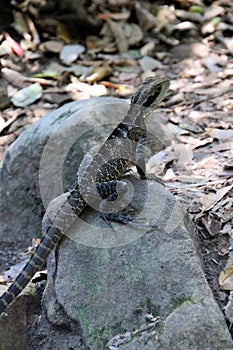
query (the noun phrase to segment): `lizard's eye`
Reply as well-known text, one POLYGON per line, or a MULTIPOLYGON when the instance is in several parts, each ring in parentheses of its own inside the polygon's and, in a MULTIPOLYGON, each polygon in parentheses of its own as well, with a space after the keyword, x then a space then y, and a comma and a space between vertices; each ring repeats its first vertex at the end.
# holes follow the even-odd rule
POLYGON ((152 94, 148 94, 148 96, 146 98, 144 103, 143 104, 144 107, 150 107, 156 99, 156 97, 160 95, 161 91, 161 88, 159 89, 159 88, 155 90, 157 91, 152 91, 152 94))

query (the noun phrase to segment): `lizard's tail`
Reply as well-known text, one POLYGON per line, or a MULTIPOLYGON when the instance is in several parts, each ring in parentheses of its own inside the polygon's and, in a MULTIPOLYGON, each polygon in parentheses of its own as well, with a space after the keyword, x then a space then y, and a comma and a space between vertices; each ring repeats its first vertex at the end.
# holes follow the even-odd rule
POLYGON ((33 255, 32 255, 27 263, 16 279, 6 292, 0 297, 0 316, 12 302, 21 292, 24 289, 36 272, 40 270, 43 266, 48 256, 51 251, 57 244, 63 235, 57 228, 51 227, 49 229, 50 232, 45 235, 42 239, 40 243, 37 247, 33 255))

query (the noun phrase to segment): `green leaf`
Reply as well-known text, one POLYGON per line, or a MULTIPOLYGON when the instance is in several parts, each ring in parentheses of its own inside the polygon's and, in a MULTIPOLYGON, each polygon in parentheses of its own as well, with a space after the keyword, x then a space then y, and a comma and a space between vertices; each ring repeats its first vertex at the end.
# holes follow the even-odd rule
POLYGON ((11 101, 15 106, 20 107, 28 106, 34 102, 42 96, 42 92, 43 90, 40 84, 36 83, 17 91, 19 92, 15 93, 11 99, 11 101))

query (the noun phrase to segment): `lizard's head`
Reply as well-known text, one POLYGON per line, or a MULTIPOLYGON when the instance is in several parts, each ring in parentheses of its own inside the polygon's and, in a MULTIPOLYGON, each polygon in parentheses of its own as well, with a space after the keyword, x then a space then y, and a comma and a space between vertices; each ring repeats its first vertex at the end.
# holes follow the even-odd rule
MULTIPOLYGON (((149 109, 150 110, 154 109, 162 100, 164 97, 169 87, 170 83, 169 79, 163 78, 159 78, 149 77, 142 83, 138 89, 134 94, 131 99, 131 104, 136 104, 144 107, 149 109)), ((145 113, 145 118, 147 117, 147 113, 145 113)))

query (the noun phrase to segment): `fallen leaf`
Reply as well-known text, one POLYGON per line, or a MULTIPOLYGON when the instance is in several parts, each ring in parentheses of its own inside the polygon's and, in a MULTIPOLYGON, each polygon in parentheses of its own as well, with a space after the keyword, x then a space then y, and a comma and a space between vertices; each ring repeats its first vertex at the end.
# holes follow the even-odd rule
POLYGON ((89 96, 95 97, 102 96, 107 94, 107 90, 105 86, 98 84, 91 85, 84 83, 79 82, 77 83, 72 83, 67 85, 65 89, 67 92, 72 91, 75 89, 76 91, 83 92, 87 93, 89 96))
POLYGON ((15 106, 22 107, 28 106, 34 102, 42 96, 42 92, 43 90, 40 84, 36 83, 17 91, 19 92, 15 93, 11 99, 11 101, 15 106))
MULTIPOLYGON (((103 39, 95 36, 88 36, 86 39, 86 45, 89 51, 100 52, 98 51, 111 52, 115 52, 116 50, 116 46, 111 34, 111 32, 109 36, 109 29, 108 31, 106 30, 108 33, 108 35, 104 35, 103 39)), ((107 27, 103 27, 102 31, 107 27)))
POLYGON ((207 128, 206 131, 207 134, 213 138, 220 140, 227 140, 231 141, 233 138, 233 129, 223 129, 211 128, 207 128))
POLYGON ((188 176, 182 175, 184 176, 178 176, 176 177, 178 181, 185 183, 194 184, 198 186, 202 185, 207 182, 209 181, 209 179, 203 176, 188 176))
POLYGON ((232 37, 228 37, 224 38, 225 37, 219 37, 218 40, 221 41, 230 52, 232 55, 233 53, 233 39, 232 37))
POLYGON ((7 291, 8 287, 8 286, 2 283, 1 278, 1 274, 0 277, 0 296, 1 296, 7 291))
POLYGON ((206 7, 204 16, 206 20, 209 20, 213 18, 218 16, 223 15, 224 11, 224 8, 220 6, 219 6, 216 4, 213 5, 208 7, 206 7))
POLYGON ((41 44, 40 47, 39 47, 42 52, 50 52, 57 53, 61 52, 64 45, 61 42, 53 40, 49 40, 51 41, 47 41, 41 44))
POLYGON ((1 277, 2 281, 7 282, 11 282, 15 280, 15 279, 21 271, 25 265, 28 260, 28 259, 29 258, 25 259, 19 263, 10 267, 8 270, 1 273, 1 277))
POLYGON ((196 30, 197 30, 197 26, 193 23, 192 23, 189 21, 185 21, 180 23, 179 23, 175 25, 174 26, 173 24, 171 28, 172 32, 176 30, 179 31, 196 30))
POLYGON ((44 72, 38 73, 33 75, 32 78, 48 78, 57 79, 59 75, 60 74, 52 71, 46 71, 44 72))
POLYGON ((114 38, 117 45, 118 51, 122 53, 127 51, 129 46, 138 44, 142 39, 143 37, 143 33, 139 26, 133 23, 125 23, 124 21, 116 22, 112 21, 114 20, 107 20, 107 26, 109 26, 105 29, 107 33, 108 32, 111 31, 111 33, 114 38))
POLYGON ((74 44, 72 45, 65 45, 61 51, 60 54, 60 60, 64 63, 68 65, 75 61, 80 55, 82 53, 85 51, 85 47, 81 45, 74 44))
POLYGON ((173 141, 172 144, 173 148, 177 154, 178 162, 179 163, 183 165, 185 165, 191 162, 193 158, 193 154, 192 149, 189 144, 180 144, 173 141))
POLYGON ((160 31, 166 26, 169 24, 173 23, 176 19, 174 6, 169 6, 165 5, 160 7, 156 18, 156 26, 158 31, 160 31))
POLYGON ((219 283, 220 289, 225 290, 233 290, 233 267, 226 267, 220 272, 219 279, 219 283))
POLYGON ((4 135, 11 125, 13 123, 17 120, 17 118, 21 116, 23 113, 22 109, 17 109, 12 112, 12 117, 10 118, 5 122, 3 118, 0 119, 4 121, 3 123, 0 123, 0 136, 4 135))
POLYGON ((3 56, 8 55, 12 52, 11 48, 5 39, 1 44, 0 47, 0 56, 3 56))
POLYGON ((172 181, 176 180, 176 176, 172 169, 170 167, 166 172, 163 178, 165 182, 166 181, 172 181))
POLYGON ((216 193, 210 193, 205 196, 201 199, 202 207, 202 213, 207 211, 214 207, 216 203, 218 203, 233 187, 233 183, 232 185, 224 187, 216 191, 216 193))
POLYGON ((201 147, 207 144, 209 144, 213 142, 213 138, 209 137, 202 140, 189 136, 182 135, 178 135, 177 138, 182 142, 188 144, 192 146, 192 149, 197 149, 195 148, 201 147))
POLYGON ((9 83, 15 87, 19 88, 23 88, 29 84, 27 82, 26 84, 26 79, 21 73, 17 72, 14 70, 7 68, 2 68, 1 73, 2 77, 9 83))
POLYGON ((143 58, 139 60, 139 63, 142 68, 142 69, 144 72, 148 70, 152 70, 156 68, 157 69, 162 67, 162 65, 160 61, 148 56, 144 56, 143 58))
POLYGON ((113 13, 99 13, 97 17, 103 20, 109 19, 110 18, 116 20, 127 20, 129 18, 130 14, 129 10, 124 12, 116 13, 117 12, 113 13))
POLYGON ((140 49, 140 54, 143 56, 145 56, 149 54, 150 53, 152 53, 155 48, 155 44, 154 42, 150 42, 146 44, 140 49))
POLYGON ((24 53, 22 48, 18 42, 17 42, 13 39, 11 37, 7 32, 3 32, 3 34, 13 53, 14 53, 19 57, 23 57, 23 53, 24 53))
POLYGON ((190 12, 202 14, 204 14, 205 11, 203 7, 195 5, 193 5, 187 10, 190 12))
POLYGON ((29 27, 27 21, 28 17, 26 17, 23 13, 18 11, 14 11, 13 13, 14 21, 13 26, 16 31, 21 35, 25 35, 25 33, 29 33, 29 27))
POLYGON ((90 83, 92 83, 101 80, 106 77, 110 75, 112 72, 111 66, 105 65, 101 67, 98 67, 94 68, 94 70, 93 74, 92 74, 86 78, 86 81, 90 83))
POLYGON ((210 34, 214 32, 215 32, 221 21, 221 17, 214 17, 216 18, 213 18, 209 21, 205 22, 207 23, 204 23, 201 29, 202 34, 207 35, 205 34, 210 34))
POLYGON ((147 10, 140 2, 136 1, 135 4, 135 10, 138 21, 141 28, 144 32, 148 31, 150 29, 154 28, 156 23, 156 17, 147 10))

